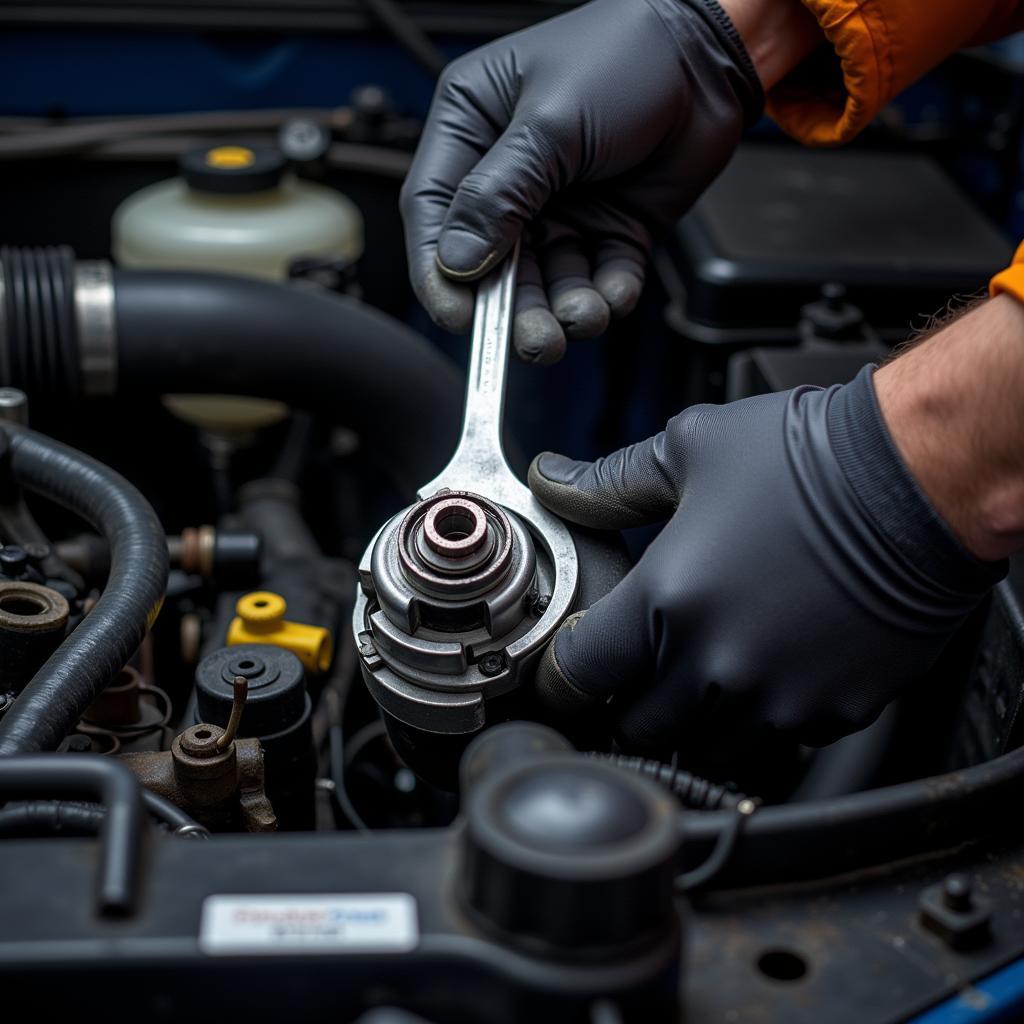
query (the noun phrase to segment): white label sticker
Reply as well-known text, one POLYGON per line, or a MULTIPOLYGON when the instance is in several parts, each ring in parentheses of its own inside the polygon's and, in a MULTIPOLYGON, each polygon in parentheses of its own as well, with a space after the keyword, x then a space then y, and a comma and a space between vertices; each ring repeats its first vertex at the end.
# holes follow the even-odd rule
POLYGON ((265 895, 213 895, 204 900, 198 944, 202 951, 212 955, 227 955, 240 953, 272 955, 312 953, 407 952, 415 948, 419 939, 415 898, 406 893, 376 894, 265 895))

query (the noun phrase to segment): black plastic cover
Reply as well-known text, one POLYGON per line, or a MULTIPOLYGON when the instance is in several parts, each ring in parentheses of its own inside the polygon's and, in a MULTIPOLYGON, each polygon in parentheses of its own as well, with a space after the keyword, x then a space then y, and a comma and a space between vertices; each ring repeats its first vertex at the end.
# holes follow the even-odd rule
POLYGON ((951 295, 975 292, 1012 258, 1012 245, 976 209, 934 162, 922 156, 859 151, 821 152, 790 146, 749 144, 740 148, 731 163, 678 226, 667 248, 672 261, 662 274, 675 307, 673 319, 685 334, 707 343, 736 341, 729 332, 742 331, 750 338, 752 329, 784 329, 790 342, 802 306, 816 298, 822 282, 837 281, 847 286, 850 300, 874 327, 906 330, 911 322, 944 306, 951 295))

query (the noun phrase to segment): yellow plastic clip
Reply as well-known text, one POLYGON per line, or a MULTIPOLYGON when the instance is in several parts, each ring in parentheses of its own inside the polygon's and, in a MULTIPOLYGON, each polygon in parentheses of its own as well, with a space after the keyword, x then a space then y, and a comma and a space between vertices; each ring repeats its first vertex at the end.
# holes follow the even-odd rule
POLYGON ((284 598, 273 592, 257 591, 241 596, 236 605, 236 615, 228 628, 227 645, 252 644, 271 644, 287 649, 296 655, 311 673, 324 674, 330 667, 333 655, 333 644, 330 632, 325 628, 287 621, 283 618, 287 608, 284 598))

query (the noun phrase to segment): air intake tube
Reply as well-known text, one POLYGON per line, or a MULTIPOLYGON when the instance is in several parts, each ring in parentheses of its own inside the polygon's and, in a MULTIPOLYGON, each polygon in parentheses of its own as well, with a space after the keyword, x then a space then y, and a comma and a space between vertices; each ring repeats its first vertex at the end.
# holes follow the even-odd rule
POLYGON ((23 389, 31 398, 75 399, 130 389, 136 394, 225 393, 280 399, 295 407, 325 413, 355 430, 366 445, 408 490, 437 474, 454 448, 461 420, 463 383, 457 368, 421 337, 395 319, 351 299, 270 282, 213 273, 117 270, 100 261, 74 261, 69 249, 4 249, 0 249, 0 373, 3 383, 23 389))

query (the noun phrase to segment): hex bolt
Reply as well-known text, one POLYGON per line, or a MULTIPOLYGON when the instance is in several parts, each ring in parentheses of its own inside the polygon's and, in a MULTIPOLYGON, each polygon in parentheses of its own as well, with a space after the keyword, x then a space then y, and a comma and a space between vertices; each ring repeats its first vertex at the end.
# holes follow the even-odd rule
POLYGON ((551 600, 551 594, 540 594, 534 605, 534 611, 538 616, 543 614, 549 607, 551 600))
POLYGON ((973 886, 969 877, 961 873, 952 873, 945 878, 943 884, 943 902, 951 910, 962 913, 971 910, 973 886))
POLYGON ((505 658, 499 653, 493 651, 482 656, 477 664, 482 674, 486 676, 495 676, 501 673, 505 667, 505 658))

